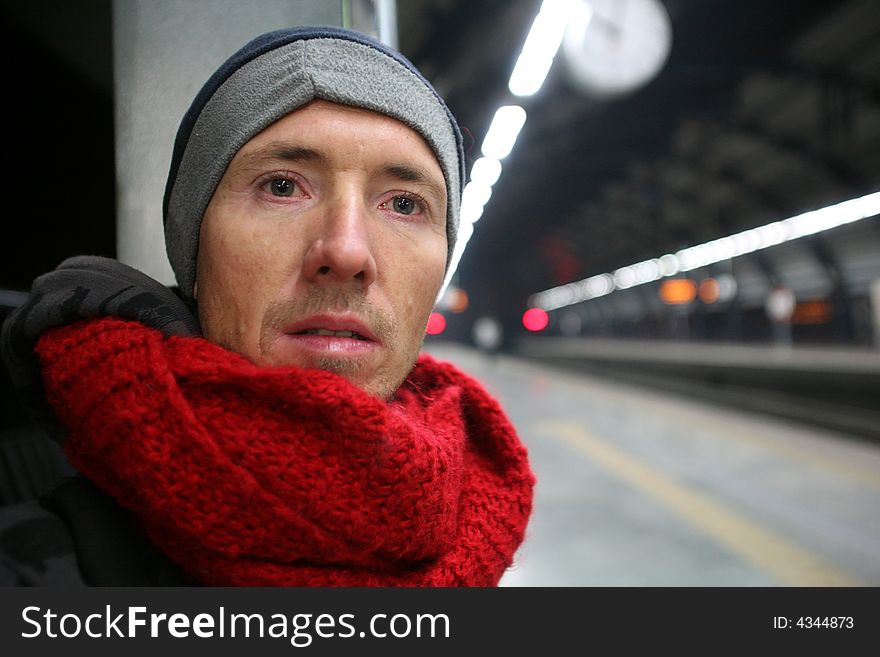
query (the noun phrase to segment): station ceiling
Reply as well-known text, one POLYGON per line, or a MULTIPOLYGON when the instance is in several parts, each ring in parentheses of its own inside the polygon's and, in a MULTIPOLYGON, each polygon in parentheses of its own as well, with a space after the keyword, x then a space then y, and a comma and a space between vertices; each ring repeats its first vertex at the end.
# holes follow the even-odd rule
POLYGON ((459 266, 459 282, 481 308, 501 316, 522 312, 529 294, 861 195, 880 190, 880 3, 872 0, 777 2, 762 0, 663 0, 672 24, 672 51, 657 78, 627 96, 605 101, 580 92, 559 55, 538 95, 517 99, 506 89, 513 65, 542 2, 538 0, 398 0, 399 47, 435 84, 468 134, 471 161, 480 156, 480 144, 497 106, 518 103, 529 115, 459 266))

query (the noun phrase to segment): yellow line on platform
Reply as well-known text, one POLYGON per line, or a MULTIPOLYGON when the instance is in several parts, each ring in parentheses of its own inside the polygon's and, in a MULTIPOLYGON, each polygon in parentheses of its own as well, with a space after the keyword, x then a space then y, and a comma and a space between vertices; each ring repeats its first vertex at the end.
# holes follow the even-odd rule
MULTIPOLYGON (((609 381, 585 375, 573 375, 570 371, 546 366, 539 367, 529 363, 516 362, 508 368, 517 368, 523 376, 546 375, 552 371, 554 386, 562 386, 576 395, 591 394, 595 399, 597 394, 618 403, 626 395, 627 403, 637 403, 663 421, 678 423, 682 421, 699 426, 715 439, 727 439, 769 450, 782 457, 796 460, 811 466, 880 490, 880 472, 877 468, 875 458, 861 464, 854 455, 844 460, 827 452, 817 454, 811 449, 779 442, 773 428, 778 423, 804 432, 825 431, 806 424, 799 428, 782 418, 763 415, 755 411, 744 411, 717 405, 677 393, 643 388, 620 381, 609 381), (735 422, 719 422, 719 412, 723 417, 736 418, 735 422), (748 428, 743 428, 742 420, 752 423, 748 428), (760 431, 753 430, 756 425, 761 427, 760 431)), ((844 432, 842 436, 848 440, 855 440, 844 432)), ((834 432, 824 432, 831 436, 828 440, 833 440, 834 432)))
MULTIPOLYGON (((691 413, 686 420, 693 426, 700 426, 710 436, 729 439, 741 444, 747 443, 772 452, 779 456, 806 464, 821 471, 825 471, 876 489, 880 489, 880 473, 876 468, 876 461, 872 458, 867 465, 853 461, 845 462, 825 452, 817 453, 812 449, 779 442, 773 434, 773 430, 769 429, 765 434, 745 430, 740 426, 719 421, 717 416, 713 417, 691 413)), ((674 411, 665 408, 657 410, 658 414, 663 413, 674 421, 680 421, 681 414, 673 415, 674 411)), ((773 419, 778 422, 785 422, 777 417, 773 419)))
POLYGON ((673 511, 692 527, 711 538, 744 560, 788 586, 860 586, 861 583, 769 530, 753 522, 737 511, 673 479, 642 463, 631 455, 592 435, 577 422, 543 421, 535 425, 539 432, 561 438, 568 444, 657 503, 673 511))

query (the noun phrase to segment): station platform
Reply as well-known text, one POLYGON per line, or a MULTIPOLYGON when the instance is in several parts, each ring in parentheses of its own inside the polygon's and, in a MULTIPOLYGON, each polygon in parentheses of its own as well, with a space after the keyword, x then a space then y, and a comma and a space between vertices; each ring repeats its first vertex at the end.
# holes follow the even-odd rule
POLYGON ((537 480, 534 514, 524 543, 501 584, 508 586, 880 586, 880 444, 849 433, 810 427, 804 423, 732 408, 670 392, 505 355, 491 356, 458 345, 432 342, 425 349, 476 376, 500 400, 528 448, 537 480))
POLYGON ((539 362, 560 365, 574 370, 677 392, 690 397, 723 403, 739 408, 766 413, 880 441, 880 349, 858 347, 723 343, 688 341, 581 338, 577 339, 542 336, 520 339, 516 344, 516 353, 539 362))

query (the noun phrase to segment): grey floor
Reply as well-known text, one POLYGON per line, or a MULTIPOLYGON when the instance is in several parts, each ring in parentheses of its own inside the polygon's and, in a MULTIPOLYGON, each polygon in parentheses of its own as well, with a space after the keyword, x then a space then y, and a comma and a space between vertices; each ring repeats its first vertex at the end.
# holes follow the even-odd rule
POLYGON ((558 370, 503 356, 493 360, 473 350, 436 342, 425 349, 476 376, 500 399, 526 444, 538 480, 534 512, 525 541, 501 584, 507 586, 880 586, 880 445, 764 416, 750 414, 649 390, 558 370))

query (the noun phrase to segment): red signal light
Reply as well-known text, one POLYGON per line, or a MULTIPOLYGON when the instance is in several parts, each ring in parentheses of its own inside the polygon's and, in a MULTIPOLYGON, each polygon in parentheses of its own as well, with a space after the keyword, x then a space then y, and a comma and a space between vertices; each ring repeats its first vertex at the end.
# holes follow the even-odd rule
POLYGON ((523 313, 522 322, 526 329, 533 332, 538 332, 544 330, 547 326, 549 322, 549 317, 546 311, 540 308, 530 308, 523 313))
POLYGON ((433 312, 429 317, 426 329, 426 333, 430 335, 437 335, 443 332, 446 327, 446 322, 445 318, 441 313, 433 312))

